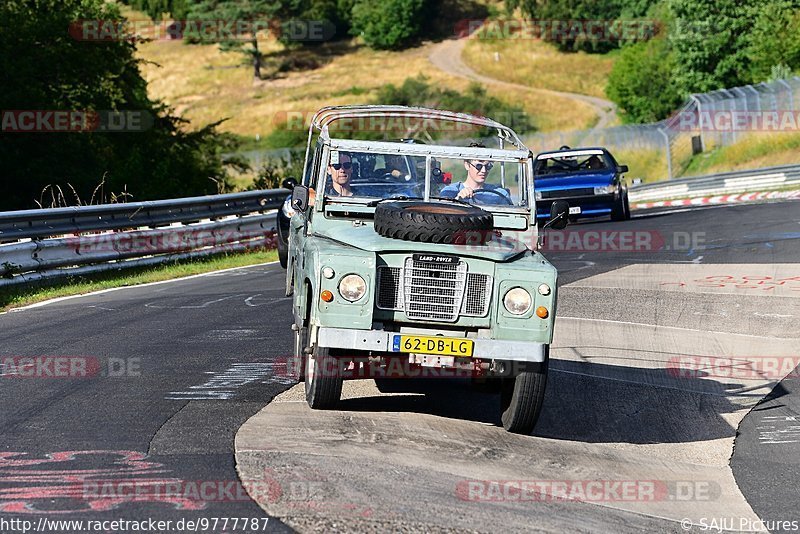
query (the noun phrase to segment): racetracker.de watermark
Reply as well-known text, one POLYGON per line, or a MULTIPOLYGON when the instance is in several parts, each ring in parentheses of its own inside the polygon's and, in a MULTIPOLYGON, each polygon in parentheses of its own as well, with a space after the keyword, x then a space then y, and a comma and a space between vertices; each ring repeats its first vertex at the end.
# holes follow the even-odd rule
POLYGON ((306 20, 296 19, 285 21, 267 19, 263 20, 191 19, 154 22, 148 19, 98 19, 96 20, 78 20, 70 23, 68 31, 74 40, 96 42, 150 40, 172 40, 187 39, 209 43, 238 41, 250 43, 256 35, 272 39, 280 39, 286 41, 317 42, 330 40, 334 36, 336 28, 331 22, 323 20, 306 20))
POLYGON ((94 111, 80 110, 2 110, 0 114, 0 130, 4 133, 83 133, 91 132, 112 133, 122 133, 141 132, 151 129, 154 123, 153 115, 149 111, 139 110, 129 110, 125 111, 109 110, 94 111))
POLYGON ((711 481, 687 481, 604 479, 582 480, 555 480, 529 479, 527 480, 462 480, 457 483, 455 491, 458 498, 465 501, 493 503, 502 502, 542 502, 565 501, 606 503, 613 502, 713 501, 718 499, 721 493, 719 485, 711 481))
POLYGON ((454 35, 460 38, 465 37, 478 40, 544 40, 556 42, 588 41, 593 42, 623 42, 642 41, 652 39, 658 34, 661 22, 650 19, 497 19, 493 20, 481 19, 464 19, 457 22, 454 28, 454 35))
POLYGON ((520 232, 505 230, 487 233, 482 231, 459 231, 454 234, 453 241, 458 247, 465 247, 470 250, 508 250, 512 239, 522 241, 530 248, 545 252, 608 253, 630 253, 634 254, 663 251, 687 252, 704 250, 706 241, 706 232, 675 231, 667 233, 655 230, 584 230, 568 228, 560 231, 544 231, 544 242, 542 246, 537 245, 537 237, 532 231, 520 232))
POLYGON ((137 357, 120 358, 112 357, 102 359, 92 356, 54 356, 43 355, 39 356, 0 356, 0 379, 75 379, 105 377, 113 378, 141 376, 141 358, 137 357))
POLYGON ((770 380, 795 379, 800 378, 800 356, 731 356, 727 357, 715 356, 679 356, 668 359, 666 369, 668 374, 673 377, 690 379, 705 378, 712 378, 762 380, 770 380))
POLYGON ((722 132, 796 132, 800 127, 800 110, 773 110, 757 111, 735 110, 695 110, 693 111, 682 111, 667 120, 667 126, 674 130, 690 132, 697 131, 722 132))
POLYGON ((123 255, 169 253, 176 253, 212 247, 221 251, 237 249, 244 245, 251 249, 272 249, 276 247, 276 233, 271 230, 246 231, 227 229, 202 229, 201 228, 171 228, 167 231, 117 232, 95 235, 83 235, 67 238, 68 247, 73 249, 79 254, 116 253, 123 255))
MULTIPOLYGON (((374 115, 363 117, 349 117, 337 120, 331 124, 331 129, 338 132, 393 132, 407 135, 414 132, 475 133, 482 129, 480 125, 444 119, 433 116, 400 116, 374 115)), ((273 117, 273 124, 290 131, 306 132, 317 110, 287 110, 276 113, 273 117)), ((532 122, 530 115, 523 111, 516 112, 502 112, 492 113, 491 119, 513 129, 520 128, 527 128, 532 122)), ((479 110, 469 112, 469 115, 481 117, 485 114, 479 110)), ((468 115, 464 114, 465 120, 468 115)))

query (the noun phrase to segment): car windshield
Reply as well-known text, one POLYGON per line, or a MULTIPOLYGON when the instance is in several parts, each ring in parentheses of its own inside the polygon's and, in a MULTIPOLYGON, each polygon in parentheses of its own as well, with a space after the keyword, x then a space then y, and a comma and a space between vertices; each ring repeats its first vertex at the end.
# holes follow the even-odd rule
POLYGON ((598 151, 588 153, 573 153, 540 155, 537 159, 534 172, 536 176, 577 172, 588 172, 605 171, 610 168, 602 152, 598 151))
MULTIPOLYGON (((379 199, 404 197, 413 198, 424 198, 426 190, 425 178, 426 158, 422 156, 357 152, 332 151, 326 167, 325 186, 325 198, 343 200, 349 197, 379 199)), ((434 158, 431 162, 430 198, 450 198, 473 204, 502 207, 524 205, 518 179, 524 170, 522 163, 485 160, 466 160, 453 158, 434 158)))

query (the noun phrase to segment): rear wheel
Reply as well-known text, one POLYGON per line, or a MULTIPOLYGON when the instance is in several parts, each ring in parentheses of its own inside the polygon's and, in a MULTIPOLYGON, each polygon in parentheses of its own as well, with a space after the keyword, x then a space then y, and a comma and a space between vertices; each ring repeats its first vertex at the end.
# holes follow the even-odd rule
POLYGON ((340 399, 343 381, 343 373, 338 359, 331 355, 329 349, 315 345, 313 351, 305 356, 305 389, 307 404, 314 409, 333 409, 340 399))
POLYGON ((536 425, 544 400, 548 366, 548 349, 546 345, 545 360, 540 363, 529 363, 513 378, 503 379, 500 395, 501 405, 501 418, 503 426, 508 432, 530 435, 536 425))

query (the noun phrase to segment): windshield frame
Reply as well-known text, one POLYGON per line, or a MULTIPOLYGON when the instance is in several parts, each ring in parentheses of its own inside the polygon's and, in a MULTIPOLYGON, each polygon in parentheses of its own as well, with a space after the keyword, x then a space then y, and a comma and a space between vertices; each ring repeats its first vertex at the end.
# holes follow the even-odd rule
MULTIPOLYGON (((508 205, 480 204, 481 208, 490 211, 516 213, 530 213, 534 206, 533 183, 533 158, 530 152, 525 150, 425 144, 414 144, 398 142, 352 140, 334 138, 324 142, 321 162, 329 161, 331 151, 356 152, 389 155, 426 157, 425 172, 425 190, 424 201, 438 198, 431 197, 432 163, 433 158, 452 159, 473 159, 512 163, 521 167, 520 189, 520 205, 508 205)), ((326 202, 340 204, 366 204, 382 198, 365 196, 353 197, 327 197, 323 194, 317 194, 315 202, 315 210, 322 211, 326 202)), ((317 191, 324 191, 327 177, 327 165, 320 164, 316 181, 317 191)))

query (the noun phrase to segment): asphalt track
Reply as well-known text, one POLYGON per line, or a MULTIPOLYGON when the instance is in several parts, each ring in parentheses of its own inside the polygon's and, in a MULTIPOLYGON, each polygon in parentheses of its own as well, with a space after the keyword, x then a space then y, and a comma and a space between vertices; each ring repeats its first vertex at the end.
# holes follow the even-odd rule
MULTIPOLYGON (((574 242, 550 240, 548 256, 559 268, 561 288, 553 363, 543 415, 533 437, 509 436, 495 426, 494 398, 456 384, 427 396, 381 396, 364 384, 350 384, 342 412, 310 412, 300 401, 282 366, 291 347, 289 300, 283 297, 283 270, 276 264, 233 270, 169 283, 130 288, 56 302, 0 316, 0 447, 0 519, 169 520, 218 518, 216 532, 257 532, 262 528, 232 528, 232 517, 265 518, 264 511, 243 492, 229 487, 239 483, 236 467, 263 508, 300 531, 404 529, 414 531, 578 530, 583 531, 681 531, 680 512, 698 522, 727 511, 746 521, 798 519, 798 441, 762 438, 767 413, 772 435, 797 437, 790 418, 798 413, 797 388, 787 380, 751 412, 782 376, 758 374, 734 378, 664 373, 676 355, 773 356, 789 360, 798 355, 799 277, 800 202, 785 202, 651 213, 623 223, 591 222, 570 227, 583 235, 574 242), (652 479, 706 485, 709 497, 657 502, 475 502, 458 493, 465 480, 554 479, 587 480, 638 479, 647 473, 652 479), (597 241, 587 232, 634 231, 651 239, 647 250, 619 250, 611 237, 603 250, 589 250, 597 241), (80 364, 63 378, 46 364, 61 356, 80 364), (768 290, 751 287, 766 279, 787 281, 768 290), (148 489, 135 496, 125 492, 131 486, 148 489), (263 422, 282 422, 281 427, 262 427, 263 422), (235 464, 234 438, 240 445, 235 464)), ((269 519, 267 531, 289 530, 278 519, 269 519)))

